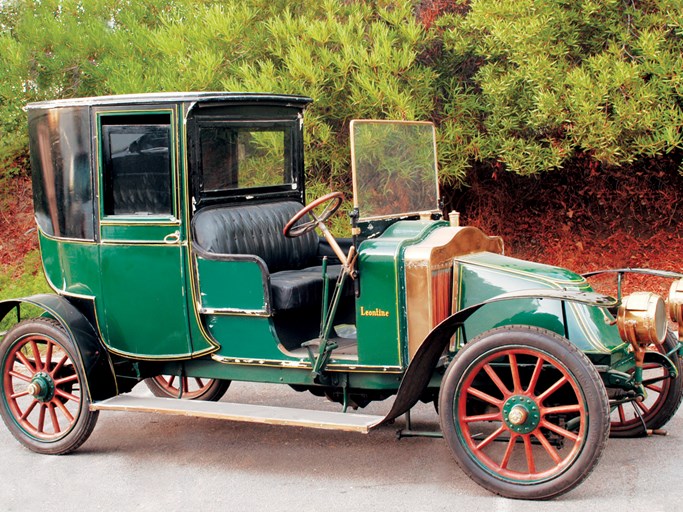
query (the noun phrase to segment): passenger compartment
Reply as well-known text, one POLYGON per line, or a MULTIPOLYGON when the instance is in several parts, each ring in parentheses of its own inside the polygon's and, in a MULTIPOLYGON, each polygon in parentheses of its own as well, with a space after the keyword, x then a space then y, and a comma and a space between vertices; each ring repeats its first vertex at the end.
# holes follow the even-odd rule
MULTIPOLYGON (((324 242, 312 231, 296 238, 286 238, 282 232, 284 226, 303 206, 295 200, 269 203, 211 206, 197 212, 192 220, 193 250, 196 258, 203 261, 197 264, 202 306, 209 300, 213 311, 226 309, 225 313, 236 312, 233 304, 224 304, 225 308, 220 308, 216 296, 222 292, 204 281, 212 277, 203 275, 202 266, 214 265, 213 275, 223 266, 227 272, 234 272, 236 285, 248 273, 255 273, 255 268, 260 269, 263 294, 261 305, 257 299, 240 307, 272 316, 281 342, 288 349, 298 347, 302 339, 312 339, 318 335, 323 297, 322 255, 328 252, 324 242), (219 262, 229 262, 232 266, 223 265, 219 262), (245 264, 235 267, 238 262, 245 264)), ((354 311, 352 286, 347 282, 337 318, 343 323, 352 322, 354 311)), ((331 257, 327 269, 330 295, 341 270, 341 265, 331 257)), ((223 287, 232 286, 231 282, 223 282, 223 287)))

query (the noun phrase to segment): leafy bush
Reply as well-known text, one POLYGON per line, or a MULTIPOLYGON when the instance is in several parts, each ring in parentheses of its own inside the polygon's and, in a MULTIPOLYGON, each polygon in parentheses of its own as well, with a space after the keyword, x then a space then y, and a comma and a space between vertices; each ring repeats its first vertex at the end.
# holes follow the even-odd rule
POLYGON ((623 1, 619 0, 456 0, 314 0, 222 0, 147 0, 121 3, 117 0, 10 0, 0 4, 0 161, 9 162, 26 147, 24 106, 26 102, 61 97, 176 90, 252 90, 311 95, 316 101, 307 115, 307 165, 311 181, 331 187, 348 187, 347 121, 355 116, 435 120, 439 124, 440 162, 446 185, 465 184, 468 170, 480 162, 528 176, 561 167, 579 152, 608 165, 620 165, 680 149, 682 119, 680 70, 683 66, 683 16, 678 0, 623 1))

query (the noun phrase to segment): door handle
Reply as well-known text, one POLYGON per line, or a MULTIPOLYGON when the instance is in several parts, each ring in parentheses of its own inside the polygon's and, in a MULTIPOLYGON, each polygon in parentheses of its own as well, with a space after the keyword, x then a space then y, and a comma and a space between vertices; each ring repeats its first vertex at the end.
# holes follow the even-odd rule
POLYGON ((164 237, 163 242, 167 244, 175 244, 179 242, 180 238, 180 232, 181 231, 177 230, 174 232, 169 234, 164 237))

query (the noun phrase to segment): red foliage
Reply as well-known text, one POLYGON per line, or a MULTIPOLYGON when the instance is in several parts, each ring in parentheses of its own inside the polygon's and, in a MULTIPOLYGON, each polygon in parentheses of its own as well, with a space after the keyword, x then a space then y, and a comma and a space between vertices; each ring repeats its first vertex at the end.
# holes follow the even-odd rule
MULTIPOLYGON (((579 273, 609 268, 625 267, 683 271, 683 231, 680 226, 681 206, 683 198, 683 176, 677 171, 682 155, 668 156, 629 167, 604 169, 584 154, 563 169, 538 177, 524 177, 498 170, 477 170, 467 179, 472 186, 461 195, 453 194, 450 202, 458 209, 462 210, 465 221, 504 238, 508 255, 569 268, 579 273)), ((649 290, 666 297, 671 280, 631 274, 624 282, 624 291, 649 290)), ((591 280, 597 290, 615 294, 615 276, 591 280)))
POLYGON ((22 261, 28 252, 38 247, 33 210, 31 187, 30 179, 24 175, 20 175, 10 178, 5 178, 1 184, 3 190, 0 199, 0 266, 5 267, 10 266, 19 269, 18 263, 22 261))
POLYGON ((416 10, 417 17, 426 29, 429 29, 436 19, 443 14, 448 13, 459 13, 463 14, 470 10, 470 0, 424 0, 417 5, 416 10))

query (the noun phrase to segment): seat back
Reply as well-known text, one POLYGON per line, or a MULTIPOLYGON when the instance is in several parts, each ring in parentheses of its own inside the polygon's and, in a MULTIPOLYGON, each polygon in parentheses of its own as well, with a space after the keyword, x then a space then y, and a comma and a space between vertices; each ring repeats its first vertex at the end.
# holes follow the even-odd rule
POLYGON ((220 254, 231 254, 254 255, 263 258, 271 274, 282 270, 300 269, 315 263, 319 241, 317 235, 312 231, 296 238, 287 238, 281 233, 288 220, 303 207, 300 203, 292 201, 273 203, 207 207, 196 213, 192 222, 192 227, 195 241, 204 251, 220 254))

